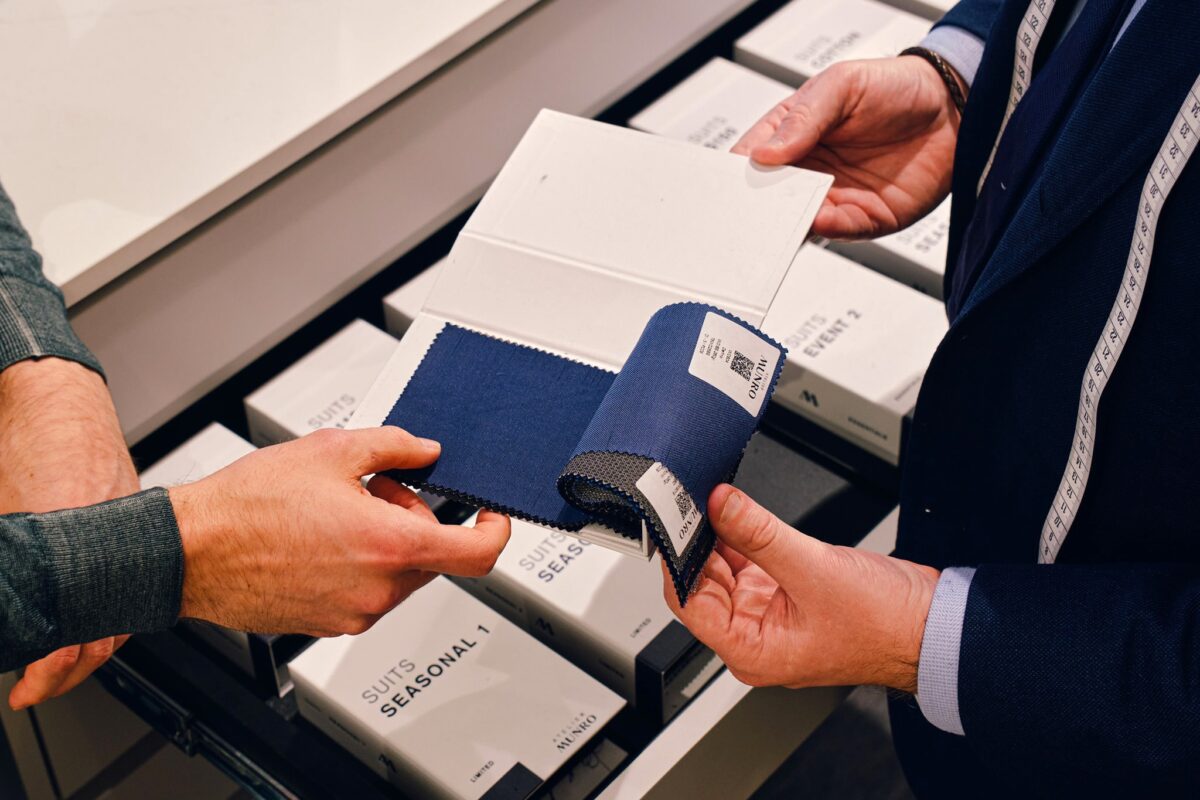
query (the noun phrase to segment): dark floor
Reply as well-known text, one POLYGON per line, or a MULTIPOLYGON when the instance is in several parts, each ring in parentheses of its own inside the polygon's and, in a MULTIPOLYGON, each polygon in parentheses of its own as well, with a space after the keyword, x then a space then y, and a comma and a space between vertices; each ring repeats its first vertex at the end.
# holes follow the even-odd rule
POLYGON ((832 714, 755 794, 752 800, 778 800, 800 798, 836 798, 840 800, 913 800, 914 796, 906 783, 892 746, 884 689, 877 687, 860 687, 852 692, 839 709, 832 714))

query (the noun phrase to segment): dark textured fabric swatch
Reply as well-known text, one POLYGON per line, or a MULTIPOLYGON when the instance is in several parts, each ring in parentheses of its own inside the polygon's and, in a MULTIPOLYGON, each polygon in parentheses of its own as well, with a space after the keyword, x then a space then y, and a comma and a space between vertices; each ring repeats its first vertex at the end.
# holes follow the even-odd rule
POLYGON ((732 479, 747 442, 759 422, 784 361, 784 349, 751 326, 712 306, 686 302, 663 308, 652 317, 619 375, 449 324, 440 332, 384 423, 442 443, 442 457, 431 467, 394 473, 399 480, 473 505, 489 507, 534 522, 576 532, 593 521, 640 541, 644 525, 666 559, 682 602, 687 598, 712 547, 713 535, 705 516, 708 493, 720 482, 732 479), (712 331, 742 337, 754 354, 735 353, 728 340, 719 348, 723 363, 709 343, 709 369, 718 371, 715 382, 692 375, 689 367, 702 343, 721 341, 712 331), (637 485, 658 464, 676 480, 661 514, 637 485), (700 518, 690 535, 672 542, 665 516, 694 519, 700 518), (753 400, 735 399, 732 391, 745 392, 753 400))

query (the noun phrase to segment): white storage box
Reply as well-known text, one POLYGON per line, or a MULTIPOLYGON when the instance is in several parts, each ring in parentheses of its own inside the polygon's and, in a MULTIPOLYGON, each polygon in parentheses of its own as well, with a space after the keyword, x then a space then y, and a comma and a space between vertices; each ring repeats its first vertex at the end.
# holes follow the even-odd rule
POLYGON ((928 20, 872 0, 794 0, 735 42, 735 59, 740 63, 786 84, 797 86, 838 61, 895 56, 905 48, 919 44, 931 26, 928 20))
POLYGON ((762 328, 789 348, 787 361, 772 401, 812 420, 892 464, 900 463, 902 419, 913 409, 926 367, 949 326, 942 306, 937 301, 826 250, 806 244, 784 282, 762 328))
POLYGON ((358 404, 374 382, 398 345, 395 338, 362 320, 356 320, 246 398, 244 402, 251 439, 257 446, 266 446, 297 438, 321 428, 345 426, 358 404))
POLYGON ((290 664, 300 714, 386 779, 413 796, 447 798, 526 797, 555 775, 595 737, 625 704, 621 698, 445 578, 438 578, 387 614, 364 634, 319 640, 290 664))
POLYGON ((877 239, 857 242, 830 242, 830 248, 937 299, 943 299, 943 285, 948 252, 951 200, 947 198, 929 214, 904 230, 877 239))
POLYGON ((513 519, 511 539, 490 574, 482 578, 456 579, 463 587, 629 700, 654 724, 666 723, 721 667, 720 661, 676 620, 663 599, 663 576, 658 562, 634 559, 564 533, 513 519))
POLYGON ((715 58, 630 120, 629 125, 635 129, 720 150, 728 150, 764 115, 793 92, 792 87, 722 58, 715 58))

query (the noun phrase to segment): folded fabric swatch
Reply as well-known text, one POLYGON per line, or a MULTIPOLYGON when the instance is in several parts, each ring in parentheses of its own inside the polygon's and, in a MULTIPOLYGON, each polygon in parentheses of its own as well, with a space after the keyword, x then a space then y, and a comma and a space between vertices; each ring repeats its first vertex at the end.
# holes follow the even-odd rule
POLYGON ((442 456, 431 467, 392 473, 400 481, 473 505, 486 507, 537 523, 573 532, 595 522, 638 541, 646 530, 663 554, 681 602, 687 602, 715 540, 706 515, 708 495, 717 484, 732 479, 750 437, 758 425, 784 363, 785 349, 749 324, 718 308, 694 302, 666 306, 652 316, 620 373, 614 373, 448 323, 439 334, 384 422, 442 443, 442 456))

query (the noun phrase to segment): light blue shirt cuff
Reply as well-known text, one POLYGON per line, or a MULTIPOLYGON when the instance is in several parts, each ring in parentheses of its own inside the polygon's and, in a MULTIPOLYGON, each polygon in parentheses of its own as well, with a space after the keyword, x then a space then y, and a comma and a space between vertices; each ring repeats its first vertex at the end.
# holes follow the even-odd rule
POLYGON ((958 704, 958 681, 960 645, 969 590, 975 572, 975 568, 948 568, 943 571, 936 587, 925 626, 918 667, 918 688, 917 701, 926 719, 941 730, 958 735, 964 735, 958 704))
POLYGON ((968 88, 972 85, 982 58, 984 47, 984 41, 972 33, 964 29, 950 25, 935 27, 925 37, 919 45, 937 53, 956 70, 968 88))

